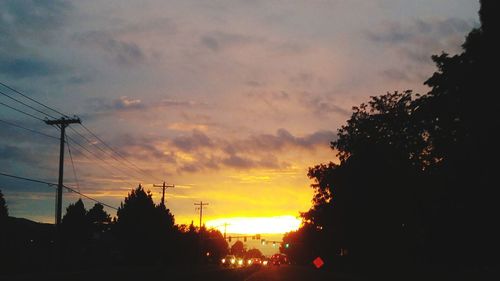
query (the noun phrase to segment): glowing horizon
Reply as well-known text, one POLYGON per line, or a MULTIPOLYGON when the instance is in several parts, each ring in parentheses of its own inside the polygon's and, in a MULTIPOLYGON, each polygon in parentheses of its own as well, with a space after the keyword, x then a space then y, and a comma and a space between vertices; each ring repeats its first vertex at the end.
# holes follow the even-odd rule
POLYGON ((243 217, 221 218, 207 221, 205 225, 209 228, 215 228, 222 232, 238 234, 283 234, 288 232, 297 230, 301 224, 301 219, 290 215, 285 215, 281 216, 259 217, 243 217), (224 224, 227 224, 226 229, 225 228, 224 224))

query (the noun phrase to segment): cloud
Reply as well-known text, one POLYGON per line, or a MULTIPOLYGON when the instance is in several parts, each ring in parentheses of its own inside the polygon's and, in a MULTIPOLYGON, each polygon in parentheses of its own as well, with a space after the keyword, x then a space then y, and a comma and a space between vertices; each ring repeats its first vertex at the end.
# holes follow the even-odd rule
MULTIPOLYGON (((335 134, 330 131, 319 131, 300 137, 295 136, 284 129, 280 129, 274 134, 262 134, 252 135, 244 139, 237 139, 229 140, 218 138, 212 138, 202 132, 197 130, 193 130, 190 135, 185 135, 173 139, 170 143, 175 149, 189 155, 187 163, 181 164, 178 169, 179 172, 198 172, 204 170, 214 169, 217 170, 223 167, 238 169, 264 168, 275 169, 287 167, 289 164, 275 156, 280 154, 284 151, 294 151, 302 149, 307 150, 314 150, 318 147, 328 147, 330 142, 335 139, 335 134)), ((182 157, 178 157, 179 163, 183 162, 182 157)))
POLYGON ((32 163, 37 164, 39 161, 36 156, 31 149, 22 149, 16 146, 8 145, 0 145, 0 159, 3 161, 9 160, 13 160, 17 162, 32 163))
POLYGON ((39 48, 33 48, 33 43, 39 47, 48 45, 54 37, 56 33, 64 24, 72 10, 72 5, 64 1, 34 1, 26 0, 20 1, 12 0, 0 1, 0 72, 11 78, 26 78, 38 76, 46 76, 60 73, 66 68, 46 57, 39 55, 39 48))
POLYGON ((80 43, 86 46, 92 47, 102 52, 106 56, 119 65, 125 65, 127 66, 134 65, 146 62, 146 55, 139 45, 134 42, 128 42, 118 38, 110 32, 100 30, 98 31, 89 31, 75 35, 75 40, 80 43))
POLYGON ((114 99, 98 98, 91 98, 86 100, 86 105, 89 110, 97 112, 105 113, 109 113, 126 111, 145 110, 149 110, 154 108, 165 107, 177 107, 182 108, 205 107, 207 106, 207 104, 190 100, 186 100, 164 99, 157 102, 146 102, 138 98, 130 97, 126 96, 122 96, 114 99))
POLYGON ((335 101, 330 98, 326 98, 321 96, 314 95, 304 92, 301 98, 302 103, 304 103, 315 115, 324 116, 330 114, 337 114, 343 117, 348 117, 351 115, 351 111, 344 108, 335 103, 335 101))
POLYGON ((432 54, 443 51, 451 52, 455 52, 459 51, 460 42, 463 42, 464 35, 474 28, 475 24, 465 20, 451 17, 446 19, 440 19, 424 20, 418 19, 405 24, 398 22, 385 22, 374 29, 366 32, 366 38, 373 43, 385 45, 396 48, 399 53, 417 63, 428 63, 432 54))
POLYGON ((172 140, 172 144, 181 150, 189 152, 203 148, 208 148, 213 146, 213 142, 207 135, 202 132, 198 130, 193 130, 191 136, 183 136, 177 137, 172 140))
POLYGON ((39 76, 47 76, 55 74, 60 73, 65 69, 63 66, 59 65, 48 60, 45 60, 41 58, 31 57, 25 57, 13 58, 3 57, 0 53, 0 73, 3 73, 10 77, 15 78, 25 78, 39 76))
POLYGON ((246 35, 242 35, 234 33, 225 32, 219 31, 215 31, 201 37, 200 40, 201 45, 215 52, 219 51, 226 48, 236 46, 241 46, 245 44, 258 42, 262 40, 246 35))
POLYGON ((170 107, 186 107, 203 106, 207 106, 207 104, 205 103, 195 101, 191 100, 180 100, 176 99, 166 98, 167 99, 163 99, 160 103, 160 105, 170 107))

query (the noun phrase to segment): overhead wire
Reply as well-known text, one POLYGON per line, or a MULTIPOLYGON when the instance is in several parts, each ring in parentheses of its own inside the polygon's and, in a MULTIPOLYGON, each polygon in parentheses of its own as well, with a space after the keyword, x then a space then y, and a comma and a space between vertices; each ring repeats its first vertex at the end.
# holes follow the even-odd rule
POLYGON ((119 168, 109 163, 104 159, 98 155, 91 151, 80 143, 74 139, 68 136, 67 136, 69 140, 70 140, 78 146, 80 147, 99 160, 107 165, 108 165, 118 171, 126 175, 128 175, 126 172, 119 168))
MULTIPOLYGON (((120 153, 114 149, 108 144, 85 126, 81 124, 84 129, 104 146, 112 152, 104 150, 101 146, 95 144, 86 137, 71 127, 68 127, 78 135, 90 144, 109 156, 110 156, 118 163, 143 175, 155 178, 155 177, 143 170, 127 159, 120 153), (117 158, 120 157, 123 161, 117 158)), ((82 149, 105 164, 125 175, 130 176, 130 174, 123 170, 109 163, 97 154, 93 152, 74 139, 67 135, 65 135, 67 145, 71 160, 78 191, 68 187, 67 188, 85 197, 87 196, 80 192, 79 184, 69 142, 70 140, 82 149)), ((69 117, 65 114, 51 107, 28 96, 8 85, 0 81, 0 85, 21 96, 26 99, 39 105, 46 109, 63 117, 69 117)), ((0 90, 0 94, 20 104, 45 116, 45 118, 49 117, 54 119, 58 119, 50 114, 12 96, 0 90)), ((10 126, 26 130, 50 138, 59 140, 59 138, 4 120, 0 120, 1 122, 10 126)), ((35 115, 0 101, 0 105, 4 106, 25 115, 40 121, 45 122, 45 120, 35 115)), ((111 171, 111 173, 118 177, 133 187, 135 186, 122 177, 111 171)), ((80 152, 80 154, 92 161, 94 160, 78 149, 76 150, 80 152)), ((99 163, 97 164, 102 167, 109 172, 109 170, 99 163)), ((60 130, 60 126, 51 125, 57 129, 60 130)), ((49 184, 50 183, 39 181, 37 182, 49 184)))
MULTIPOLYGON (((45 184, 49 186, 56 186, 59 184, 38 180, 9 174, 1 172, 0 171, 0 175, 7 177, 38 183, 45 184)), ((68 190, 76 193, 80 195, 85 198, 115 210, 119 209, 115 207, 105 203, 76 190, 73 188, 66 185, 63 185, 64 188, 68 190)))
POLYGON ((6 124, 10 126, 19 128, 37 134, 50 138, 57 140, 59 140, 59 138, 45 133, 28 128, 25 127, 5 120, 0 119, 0 122, 6 124))
MULTIPOLYGON (((137 187, 132 183, 128 181, 124 178, 122 176, 118 175, 113 171, 104 166, 99 162, 93 162, 98 165, 106 171, 116 176, 122 180, 122 182, 126 183, 133 188, 137 187)), ((81 150, 76 148, 77 147, 73 147, 73 150, 75 150, 81 154, 82 156, 91 161, 94 161, 94 159, 93 159, 86 154, 81 150)), ((88 151, 84 146, 83 148, 86 152, 87 153, 92 154, 92 152, 88 151)), ((68 137, 68 139, 73 141, 74 142, 72 138, 68 137)), ((69 146, 69 141, 68 144, 69 146)))
POLYGON ((105 154, 109 155, 110 156, 116 161, 119 163, 127 165, 124 162, 117 158, 111 153, 110 152, 105 150, 90 140, 85 136, 76 130, 72 127, 70 127, 68 128, 74 132, 74 133, 78 135, 86 141, 91 147, 95 147, 105 154))
POLYGON ((57 118, 53 116, 38 109, 17 99, 7 94, 2 91, 0 91, 0 94, 7 97, 8 98, 29 108, 37 112, 47 116, 48 117, 55 119, 57 118))
POLYGON ((75 179, 75 183, 78 191, 80 191, 80 187, 76 171, 73 159, 71 150, 68 139, 67 140, 67 136, 65 133, 66 142, 70 158, 72 166, 73 174, 75 179))
POLYGON ((82 124, 80 124, 85 130, 93 136, 105 146, 121 158, 128 163, 134 167, 144 175, 157 179, 159 179, 149 173, 145 171, 136 165, 132 162, 127 159, 120 153, 114 149, 103 140, 94 133, 84 125, 82 124))
POLYGON ((2 105, 18 112, 26 115, 33 118, 43 122, 45 122, 46 121, 32 114, 28 113, 16 108, 6 104, 2 102, 0 102, 0 105, 2 105))
POLYGON ((1 85, 10 90, 22 96, 27 99, 40 105, 56 113, 65 117, 70 117, 65 114, 64 114, 57 110, 42 103, 30 97, 11 87, 0 81, 0 85, 1 85))

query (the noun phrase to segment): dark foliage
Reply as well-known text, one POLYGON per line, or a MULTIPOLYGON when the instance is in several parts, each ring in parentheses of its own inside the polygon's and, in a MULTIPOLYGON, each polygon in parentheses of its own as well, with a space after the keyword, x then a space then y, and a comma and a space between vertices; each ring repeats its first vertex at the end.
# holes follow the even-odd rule
POLYGON ((425 96, 414 95, 411 91, 397 92, 371 98, 369 102, 353 108, 353 115, 338 132, 338 139, 330 145, 338 152, 339 164, 321 164, 309 169, 308 176, 316 182, 312 185, 314 190, 313 207, 303 215, 305 226, 298 231, 287 234, 284 240, 295 246, 282 250, 298 261, 309 262, 317 254, 345 268, 358 269, 383 269, 388 263, 402 270, 410 268, 484 268, 498 265, 498 227, 495 222, 500 209, 495 201, 498 193, 495 179, 499 154, 498 142, 499 118, 495 115, 499 97, 495 90, 495 70, 498 60, 498 44, 494 34, 498 34, 498 2, 482 0, 480 13, 481 27, 471 31, 467 37, 461 54, 451 56, 444 54, 432 57, 438 69, 425 83, 432 88, 425 96))
POLYGON ((171 241, 171 237, 174 230, 174 218, 170 211, 162 205, 156 206, 153 201, 151 193, 145 191, 139 184, 138 188, 131 191, 119 208, 117 212, 117 221, 115 227, 115 233, 121 242, 121 248, 126 259, 136 262, 148 264, 163 259, 169 259, 173 258, 173 253, 167 251, 168 245, 171 241), (143 257, 139 261, 134 257, 138 256, 143 257))
POLYGON ((237 240, 233 245, 232 245, 230 249, 230 253, 238 257, 243 257, 246 251, 245 246, 242 241, 237 240))
POLYGON ((0 221, 3 220, 8 217, 8 208, 2 192, 1 193, 1 189, 0 192, 0 221))

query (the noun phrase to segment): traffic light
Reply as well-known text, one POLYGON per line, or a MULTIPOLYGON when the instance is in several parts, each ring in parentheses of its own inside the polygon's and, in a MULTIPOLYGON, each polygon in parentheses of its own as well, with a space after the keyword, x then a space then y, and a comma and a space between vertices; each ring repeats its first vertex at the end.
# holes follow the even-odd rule
POLYGON ((247 242, 247 238, 248 237, 244 236, 244 242, 247 242))
POLYGON ((286 243, 285 246, 285 248, 289 248, 290 244, 288 243, 286 243))
POLYGON ((229 236, 228 241, 231 242, 231 236, 229 236))
POLYGON ((256 239, 259 240, 261 239, 261 235, 260 234, 256 234, 256 239))

